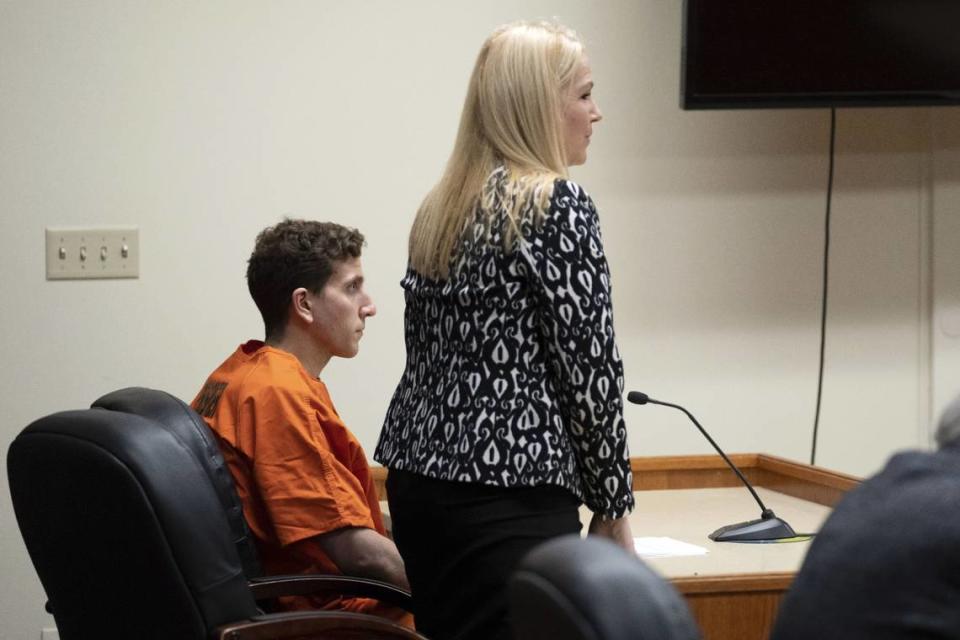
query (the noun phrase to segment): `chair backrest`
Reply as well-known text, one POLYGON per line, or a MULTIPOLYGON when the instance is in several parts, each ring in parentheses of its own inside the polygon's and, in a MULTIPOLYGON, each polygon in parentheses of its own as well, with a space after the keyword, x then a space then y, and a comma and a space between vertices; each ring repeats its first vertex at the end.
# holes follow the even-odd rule
POLYGON ((12 442, 7 455, 9 485, 20 530, 51 605, 61 637, 67 640, 82 638, 203 639, 215 626, 258 614, 222 503, 193 450, 154 420, 120 411, 95 408, 53 414, 31 424, 12 442))
POLYGON ((556 640, 697 640, 700 632, 681 596, 673 587, 640 560, 609 541, 592 537, 564 536, 540 545, 526 556, 510 579, 508 593, 511 625, 516 638, 548 638, 556 640))
POLYGON ((241 502, 236 492, 235 485, 217 442, 216 437, 203 420, 190 406, 169 393, 141 387, 128 387, 107 394, 96 400, 92 406, 141 416, 155 421, 182 442, 194 455, 207 475, 224 508, 244 571, 249 579, 263 575, 254 541, 243 514, 241 502))

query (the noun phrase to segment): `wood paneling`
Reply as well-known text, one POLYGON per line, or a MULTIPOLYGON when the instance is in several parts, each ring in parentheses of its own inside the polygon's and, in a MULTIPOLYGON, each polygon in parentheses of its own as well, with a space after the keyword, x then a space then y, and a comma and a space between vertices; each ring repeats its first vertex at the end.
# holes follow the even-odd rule
POLYGON ((784 590, 773 591, 751 591, 724 593, 690 594, 685 596, 692 613, 703 633, 704 640, 767 640, 772 629, 784 590))

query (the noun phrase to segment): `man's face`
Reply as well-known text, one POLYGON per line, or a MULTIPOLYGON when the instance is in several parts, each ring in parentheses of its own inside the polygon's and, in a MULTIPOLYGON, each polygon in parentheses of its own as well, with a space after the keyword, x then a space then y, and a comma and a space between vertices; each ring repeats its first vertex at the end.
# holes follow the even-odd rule
POLYGON ((363 288, 364 280, 360 258, 349 258, 336 264, 334 270, 323 289, 317 294, 306 292, 313 312, 312 335, 317 346, 329 356, 351 358, 357 354, 359 349, 359 342, 362 337, 366 318, 375 315, 376 308, 371 298, 363 288))

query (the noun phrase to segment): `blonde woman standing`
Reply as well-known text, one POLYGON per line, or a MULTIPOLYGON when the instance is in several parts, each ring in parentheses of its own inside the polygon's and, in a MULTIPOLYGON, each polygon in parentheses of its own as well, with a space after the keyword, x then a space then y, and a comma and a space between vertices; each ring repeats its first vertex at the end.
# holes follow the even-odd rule
POLYGON ((423 200, 410 233, 408 271, 404 279, 407 364, 388 411, 374 458, 390 469, 387 485, 394 536, 405 563, 416 605, 418 630, 437 640, 509 638, 504 589, 508 576, 524 553, 548 538, 580 531, 578 507, 583 502, 594 512, 589 533, 607 537, 632 550, 632 536, 625 516, 633 509, 632 481, 622 408, 623 369, 614 338, 609 278, 595 206, 583 188, 568 179, 567 167, 585 163, 592 129, 602 116, 592 94, 593 78, 582 44, 575 32, 555 23, 523 22, 500 27, 484 43, 473 70, 453 152, 442 178, 423 200))

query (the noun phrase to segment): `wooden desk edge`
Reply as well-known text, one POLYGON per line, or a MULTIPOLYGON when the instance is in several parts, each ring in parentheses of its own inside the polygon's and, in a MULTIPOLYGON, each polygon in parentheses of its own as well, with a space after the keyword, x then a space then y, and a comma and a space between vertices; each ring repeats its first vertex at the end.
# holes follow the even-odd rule
POLYGON ((670 579, 670 581, 680 593, 685 595, 698 594, 719 594, 747 592, 752 593, 765 591, 781 593, 787 589, 795 576, 793 572, 738 574, 705 576, 688 576, 670 579))
MULTIPOLYGON (((728 455, 754 485, 827 506, 834 506, 844 493, 858 484, 859 480, 853 476, 766 454, 743 453, 728 455)), ((673 489, 716 488, 739 486, 741 482, 719 455, 690 455, 686 456, 655 456, 630 458, 635 491, 673 489)), ((381 500, 386 499, 384 484, 388 470, 380 465, 371 468, 372 478, 381 500)))

